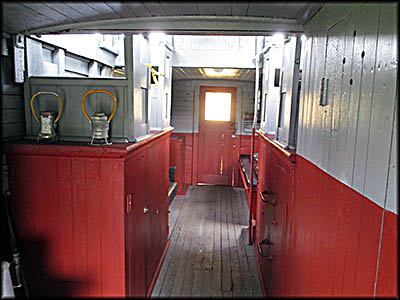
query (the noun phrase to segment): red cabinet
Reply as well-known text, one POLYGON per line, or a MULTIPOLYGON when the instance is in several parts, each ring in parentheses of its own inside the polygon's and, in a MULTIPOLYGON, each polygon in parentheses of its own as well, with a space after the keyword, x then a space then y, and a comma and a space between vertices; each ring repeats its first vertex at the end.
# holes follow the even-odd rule
POLYGON ((294 167, 295 155, 291 152, 285 150, 281 148, 266 137, 260 132, 258 132, 260 136, 259 155, 259 161, 257 195, 257 207, 255 244, 254 244, 261 275, 264 283, 264 287, 268 296, 276 296, 287 295, 287 287, 285 285, 287 273, 290 266, 288 263, 289 251, 290 247, 289 242, 289 225, 290 227, 289 211, 292 206, 292 199, 294 184, 294 167), (263 192, 263 196, 259 195, 263 192))
POLYGON ((62 143, 52 145, 36 144, 8 144, 3 147, 8 159, 10 178, 10 204, 19 236, 23 264, 31 295, 36 296, 148 296, 152 290, 168 245, 168 182, 169 138, 171 129, 139 143, 131 144, 114 144, 108 147, 92 147, 85 144, 74 145, 62 143))

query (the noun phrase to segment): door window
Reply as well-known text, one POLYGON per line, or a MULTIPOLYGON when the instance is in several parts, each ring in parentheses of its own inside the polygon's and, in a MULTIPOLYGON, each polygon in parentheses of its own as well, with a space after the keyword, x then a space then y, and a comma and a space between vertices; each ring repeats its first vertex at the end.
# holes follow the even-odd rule
POLYGON ((205 120, 210 121, 230 121, 231 113, 231 93, 217 92, 205 92, 205 120))

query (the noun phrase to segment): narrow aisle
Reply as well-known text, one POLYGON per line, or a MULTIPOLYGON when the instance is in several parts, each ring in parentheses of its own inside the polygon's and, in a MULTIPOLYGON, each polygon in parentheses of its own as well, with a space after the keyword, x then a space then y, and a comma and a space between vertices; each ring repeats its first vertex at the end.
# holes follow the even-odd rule
POLYGON ((247 244, 247 229, 248 211, 244 191, 237 188, 221 186, 198 186, 190 187, 185 197, 176 197, 170 205, 170 235, 171 243, 151 297, 185 296, 222 297, 220 296, 261 297, 262 293, 258 277, 255 257, 253 253, 252 246, 247 244))

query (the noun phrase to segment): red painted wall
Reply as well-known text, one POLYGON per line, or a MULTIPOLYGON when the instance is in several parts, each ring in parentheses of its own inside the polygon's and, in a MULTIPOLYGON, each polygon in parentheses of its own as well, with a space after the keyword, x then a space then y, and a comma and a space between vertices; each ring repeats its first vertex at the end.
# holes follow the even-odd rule
MULTIPOLYGON (((184 192, 186 192, 188 185, 196 185, 197 181, 197 163, 198 141, 198 133, 177 133, 173 132, 171 136, 171 141, 176 137, 181 137, 184 141, 184 153, 183 155, 185 160, 184 171, 184 192)), ((239 171, 236 166, 236 161, 238 161, 240 154, 249 154, 251 145, 251 136, 247 135, 238 135, 238 139, 234 139, 235 145, 233 154, 235 159, 234 168, 235 173, 234 178, 235 186, 240 186, 240 175, 239 171), (235 150, 239 148, 239 151, 235 150)), ((181 154, 177 152, 178 150, 171 147, 170 156, 171 161, 176 161, 181 154)), ((255 152, 258 152, 258 135, 255 138, 255 152)))
MULTIPOLYGON (((195 153, 193 151, 195 141, 198 139, 197 133, 176 133, 172 132, 171 139, 178 137, 180 137, 183 139, 184 159, 185 157, 184 166, 184 174, 183 176, 184 180, 184 184, 188 186, 192 184, 193 171, 192 160, 196 165, 198 159, 194 160, 195 153)), ((171 148, 170 153, 170 160, 175 161, 179 154, 174 151, 175 149, 171 148)))
MULTIPOLYGON (((279 192, 282 202, 287 205, 287 212, 281 211, 286 207, 277 205, 274 209, 257 199, 256 243, 269 236, 273 239, 274 247, 264 247, 266 253, 270 252, 277 256, 272 263, 259 255, 256 244, 254 248, 256 253, 259 268, 268 296, 373 296, 379 250, 383 209, 376 204, 323 171, 306 159, 297 155, 292 174, 288 172, 280 178, 270 172, 274 165, 283 167, 287 162, 284 156, 278 156, 271 148, 280 149, 261 137, 260 144, 259 173, 263 173, 260 177, 258 191, 272 185, 279 186, 281 182, 290 182, 290 177, 294 176, 294 184, 289 195, 291 186, 287 184, 287 189, 279 192), (278 235, 271 235, 268 226, 275 215, 286 215, 276 226, 282 228, 278 235), (269 174, 279 182, 272 183, 269 174)), ((398 216, 386 211, 385 216, 377 286, 377 296, 398 296, 397 281, 397 251, 398 233, 397 228, 398 216)))
POLYGON ((399 296, 398 287, 398 215, 395 214, 389 211, 385 211, 384 216, 384 220, 381 253, 377 287, 377 291, 376 295, 382 297, 392 297, 396 295, 399 296))

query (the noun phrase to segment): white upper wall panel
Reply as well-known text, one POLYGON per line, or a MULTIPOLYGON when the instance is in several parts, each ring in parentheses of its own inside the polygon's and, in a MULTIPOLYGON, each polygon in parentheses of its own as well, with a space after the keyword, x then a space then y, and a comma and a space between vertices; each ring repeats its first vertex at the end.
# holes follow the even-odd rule
POLYGON ((175 35, 173 38, 174 51, 173 67, 211 67, 234 68, 255 68, 256 41, 256 37, 252 36, 197 36, 175 35))
POLYGON ((300 103, 299 136, 297 152, 340 181, 351 187, 380 206, 397 213, 396 197, 397 145, 396 117, 395 113, 397 97, 396 91, 398 82, 397 17, 396 3, 357 4, 327 4, 305 27, 305 32, 312 44, 311 61, 310 67, 305 68, 302 85, 305 90, 302 94, 300 103), (322 77, 329 79, 328 92, 328 104, 324 106, 319 105, 322 77), (327 49, 326 56, 323 50, 327 49))

